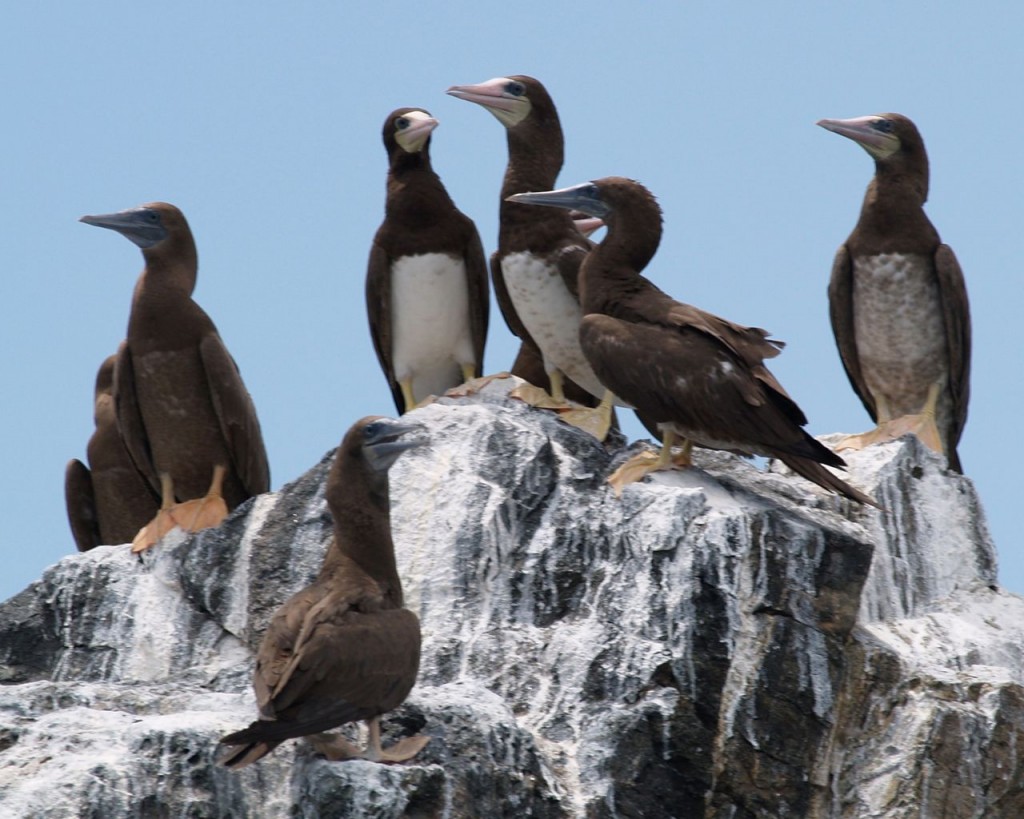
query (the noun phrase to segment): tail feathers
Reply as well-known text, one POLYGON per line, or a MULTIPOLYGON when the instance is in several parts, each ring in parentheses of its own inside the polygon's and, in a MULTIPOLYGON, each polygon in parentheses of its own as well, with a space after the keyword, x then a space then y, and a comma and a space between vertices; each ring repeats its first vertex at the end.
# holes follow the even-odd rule
POLYGON ((279 742, 258 741, 243 745, 229 745, 216 759, 217 764, 233 769, 239 769, 259 760, 276 748, 279 742))
POLYGON ((835 475, 818 462, 805 458, 779 452, 775 457, 779 458, 796 473, 824 488, 861 503, 880 509, 884 508, 868 495, 853 487, 835 475))

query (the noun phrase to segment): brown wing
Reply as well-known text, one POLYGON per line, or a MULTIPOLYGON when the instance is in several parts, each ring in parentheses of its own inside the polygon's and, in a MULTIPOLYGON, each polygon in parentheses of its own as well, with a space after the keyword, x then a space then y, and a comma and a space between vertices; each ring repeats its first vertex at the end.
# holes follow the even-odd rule
POLYGON ((774 358, 785 346, 784 342, 769 338, 769 333, 765 329, 737 324, 688 304, 677 301, 650 282, 641 278, 632 297, 620 301, 615 316, 636 323, 660 324, 666 327, 682 329, 691 328, 716 340, 750 367, 761 365, 766 358, 774 358))
POLYGON ((418 620, 411 612, 401 609, 363 613, 350 606, 341 594, 326 593, 319 583, 293 596, 272 620, 260 648, 253 680, 262 720, 258 728, 260 739, 278 739, 323 731, 347 721, 368 717, 395 708, 410 691, 418 669, 420 637, 418 620))
POLYGON ((838 250, 834 259, 828 291, 830 318, 834 336, 844 369, 853 388, 873 421, 877 421, 877 410, 872 396, 868 389, 862 373, 858 355, 854 325, 852 287, 853 289, 853 264, 847 247, 844 243, 838 250))
POLYGON ((375 239, 372 245, 368 262, 365 290, 367 313, 371 338, 378 360, 387 380, 398 414, 406 412, 401 389, 394 377, 394 365, 391 357, 393 349, 391 319, 391 261, 385 249, 375 239))
POLYGON ((112 393, 119 432, 130 457, 138 470, 144 477, 158 497, 161 490, 160 480, 152 458, 148 437, 138 403, 134 377, 133 363, 131 353, 126 342, 122 342, 116 355, 112 393))
POLYGON ((89 469, 80 460, 72 459, 67 464, 65 475, 65 497, 69 524, 79 552, 87 551, 99 545, 101 539, 93 486, 89 469))
POLYGON ((478 377, 484 374, 484 352, 489 321, 489 313, 490 299, 488 273, 486 259, 480 238, 474 224, 467 217, 468 227, 468 239, 464 250, 470 317, 470 327, 477 368, 475 374, 478 377))
POLYGON ((228 446, 234 468, 243 486, 251 497, 269 491, 270 483, 269 465, 258 419, 252 399, 243 382, 237 366, 218 334, 214 332, 205 336, 199 346, 200 357, 221 431, 228 446))
POLYGON ((773 388, 776 379, 762 366, 752 369, 715 336, 688 325, 674 329, 654 324, 631 323, 604 315, 590 314, 581 323, 581 345, 600 380, 617 395, 655 422, 674 422, 684 428, 701 432, 696 443, 717 442, 726 448, 744 452, 782 452, 840 466, 843 461, 801 429, 806 420, 799 408, 786 394, 773 388))
POLYGON ((963 275, 956 256, 949 246, 942 244, 936 251, 935 264, 947 341, 949 360, 949 388, 952 396, 953 414, 953 425, 947 437, 947 450, 951 468, 959 472, 961 468, 956 451, 967 417, 970 391, 971 333, 969 303, 963 275))

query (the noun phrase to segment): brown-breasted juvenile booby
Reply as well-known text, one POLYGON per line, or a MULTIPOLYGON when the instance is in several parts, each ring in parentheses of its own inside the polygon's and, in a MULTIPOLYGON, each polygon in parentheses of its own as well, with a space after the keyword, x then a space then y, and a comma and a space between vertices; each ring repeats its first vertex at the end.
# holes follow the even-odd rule
POLYGON ((843 120, 822 119, 817 125, 856 141, 875 159, 876 173, 866 193, 857 225, 835 256, 829 288, 830 318, 841 359, 851 384, 877 427, 874 431, 846 438, 839 448, 863 446, 913 432, 930 448, 946 455, 950 469, 962 472, 957 450, 968 412, 971 334, 968 298, 961 269, 952 249, 943 242, 923 210, 929 186, 929 165, 923 141, 913 122, 900 114, 889 113, 843 120))
MULTIPOLYGON (((577 329, 582 316, 577 293, 577 276, 580 264, 590 247, 568 213, 548 213, 507 201, 515 193, 552 188, 563 163, 564 141, 557 110, 545 87, 531 76, 499 77, 480 84, 449 87, 447 94, 476 103, 490 111, 506 128, 509 159, 501 191, 498 250, 491 256, 491 271, 497 300, 509 328, 525 345, 540 351, 549 385, 532 383, 550 389, 551 396, 560 404, 565 398, 594 407, 604 390, 579 348, 577 329)), ((533 351, 522 349, 511 372, 517 376, 536 379, 533 351), (520 362, 527 368, 517 371, 520 362)), ((580 420, 572 413, 567 420, 580 420)))
MULTIPOLYGON (((652 468, 668 467, 674 439, 684 439, 684 466, 691 445, 778 458, 799 474, 821 486, 861 502, 875 504, 871 498, 845 483, 821 465, 844 466, 843 460, 804 431, 807 418, 766 367, 763 360, 777 355, 782 345, 760 328, 744 327, 671 298, 641 275, 660 244, 662 222, 660 209, 651 193, 637 182, 619 177, 610 177, 559 190, 515 195, 517 202, 577 209, 603 219, 609 230, 603 241, 588 255, 580 270, 580 291, 585 314, 580 327, 580 341, 585 354, 605 387, 656 423, 663 433, 663 451, 652 468)), ((632 466, 621 469, 620 476, 642 475, 648 467, 636 474, 632 466)))
POLYGON ((395 762, 411 758, 429 741, 427 736, 408 737, 387 749, 380 748, 379 716, 401 704, 413 686, 418 670, 421 640, 418 617, 403 607, 403 593, 396 565, 390 526, 388 470, 402 452, 426 442, 400 438, 418 427, 371 416, 350 427, 337 451, 328 480, 326 497, 334 519, 334 536, 317 579, 285 602, 272 618, 257 655, 253 682, 261 717, 245 729, 223 737, 221 743, 230 747, 217 760, 227 767, 240 768, 263 757, 288 738, 308 737, 316 749, 332 759, 358 758, 395 762), (341 737, 319 733, 355 720, 366 720, 370 733, 369 747, 362 752, 341 737))
POLYGON ((79 551, 85 551, 102 544, 120 544, 130 542, 137 533, 159 510, 159 498, 131 459, 118 430, 112 394, 115 358, 113 354, 103 362, 97 374, 94 397, 94 415, 95 429, 87 445, 88 467, 76 458, 69 461, 65 474, 65 497, 70 526, 79 551))
POLYGON ((116 358, 113 394, 118 426, 132 460, 162 498, 161 512, 136 537, 132 549, 138 552, 154 544, 175 525, 193 531, 219 524, 228 511, 252 496, 269 490, 269 466, 255 409, 236 366, 208 315, 192 300, 198 265, 195 243, 183 213, 173 205, 157 202, 117 213, 81 217, 84 223, 116 230, 141 248, 146 264, 134 291, 126 341, 116 358))
POLYGON ((404 413, 431 394, 438 395, 481 374, 489 311, 489 290, 487 268, 482 245, 474 223, 457 209, 431 165, 429 153, 431 133, 439 122, 422 109, 400 108, 387 115, 382 135, 389 159, 385 219, 375 235, 369 258, 366 286, 366 299, 371 334, 379 362, 389 382, 398 412, 404 413))

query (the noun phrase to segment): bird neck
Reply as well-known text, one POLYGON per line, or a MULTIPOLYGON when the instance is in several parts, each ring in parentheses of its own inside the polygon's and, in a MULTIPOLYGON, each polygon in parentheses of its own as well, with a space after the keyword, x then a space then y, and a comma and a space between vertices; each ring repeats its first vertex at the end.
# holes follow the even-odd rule
POLYGON ((634 224, 623 224, 621 220, 612 219, 608 225, 608 233, 603 241, 588 254, 581 267, 579 280, 580 298, 584 313, 600 313, 615 315, 615 305, 628 301, 634 296, 654 287, 641 274, 657 250, 661 235, 660 219, 634 224))
MULTIPOLYGON (((385 487, 373 486, 373 481, 348 494, 345 498, 331 506, 334 517, 334 540, 325 559, 321 573, 335 571, 347 561, 352 562, 379 585, 386 600, 397 608, 403 604, 403 594, 396 563, 390 525, 389 498, 385 479, 385 487)), ((347 483, 348 487, 355 487, 355 483, 347 483)))
POLYGON ((389 170, 385 208, 386 217, 390 220, 399 220, 406 230, 419 227, 428 227, 436 223, 438 216, 454 208, 454 204, 438 176, 433 170, 427 157, 403 152, 389 170))

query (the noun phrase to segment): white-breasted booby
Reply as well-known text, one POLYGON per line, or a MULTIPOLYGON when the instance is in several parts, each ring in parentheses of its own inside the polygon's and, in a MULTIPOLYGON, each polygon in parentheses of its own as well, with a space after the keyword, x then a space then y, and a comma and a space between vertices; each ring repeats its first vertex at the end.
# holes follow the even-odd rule
POLYGON ((420 652, 420 630, 417 615, 404 608, 402 588, 397 570, 390 526, 388 470, 402 452, 426 442, 400 438, 419 427, 378 417, 365 417, 350 428, 337 451, 328 480, 326 498, 334 519, 334 535, 317 579, 285 602, 272 618, 258 652, 253 680, 260 716, 251 726, 221 738, 227 748, 219 757, 220 764, 238 769, 263 757, 288 738, 308 737, 316 749, 332 759, 358 758, 395 762, 411 758, 428 742, 428 736, 407 737, 386 750, 380 747, 379 716, 401 705, 416 681, 420 652), (370 733, 369 747, 362 752, 342 737, 320 733, 354 720, 366 720, 370 733))
POLYGON ((957 449, 968 413, 971 335, 968 298, 961 269, 952 249, 945 244, 923 210, 929 187, 929 164, 923 141, 913 122, 899 114, 889 113, 843 120, 822 119, 817 125, 856 141, 874 158, 876 171, 866 193, 857 225, 835 256, 829 288, 830 318, 843 365, 854 389, 877 427, 873 431, 844 439, 839 448, 863 446, 913 432, 930 448, 946 455, 950 469, 962 471, 957 449))
POLYGON ((112 214, 83 216, 81 222, 118 231, 141 249, 146 265, 134 289, 126 342, 116 358, 113 393, 118 426, 132 460, 162 498, 161 512, 135 537, 133 551, 149 548, 176 525, 192 531, 217 525, 228 512, 246 499, 269 490, 269 467, 256 412, 237 367, 208 315, 191 299, 198 268, 196 247, 188 224, 178 207, 159 202, 112 214))
POLYGON ((375 235, 369 259, 366 283, 366 299, 371 335, 379 361, 389 383, 399 414, 407 411, 431 394, 437 395, 481 375, 489 312, 488 272, 482 245, 474 223, 457 209, 431 165, 429 150, 431 134, 438 121, 422 109, 399 108, 387 116, 382 135, 389 159, 385 219, 375 235))
POLYGON ((617 476, 617 487, 653 469, 669 466, 674 439, 684 439, 684 466, 691 445, 778 458, 796 472, 823 487, 864 503, 875 504, 872 499, 829 472, 822 464, 841 467, 845 462, 802 429, 808 420, 763 363, 783 347, 760 328, 745 327, 672 299, 641 275, 659 245, 662 232, 661 210, 651 193, 637 182, 619 177, 610 177, 564 189, 516 195, 515 202, 573 208, 603 219, 609 230, 603 241, 589 254, 580 271, 580 293, 585 314, 579 330, 582 349, 605 387, 649 417, 663 433, 663 450, 656 462, 624 467, 617 476))
MULTIPOLYGON (((497 250, 490 259, 496 298, 509 328, 525 346, 538 349, 549 384, 536 384, 549 390, 556 403, 566 399, 594 407, 604 391, 579 347, 577 328, 582 315, 577 294, 577 271, 590 246, 568 214, 547 213, 508 201, 511 194, 552 188, 563 163, 564 139, 556 108, 544 85, 530 76, 499 77, 479 84, 451 86, 447 94, 482 105, 506 127, 509 158, 501 190, 499 240, 497 250)), ((537 379, 533 350, 521 351, 511 372, 517 376, 537 379)), ((593 428, 586 414, 569 416, 603 437, 602 424, 593 428)))

